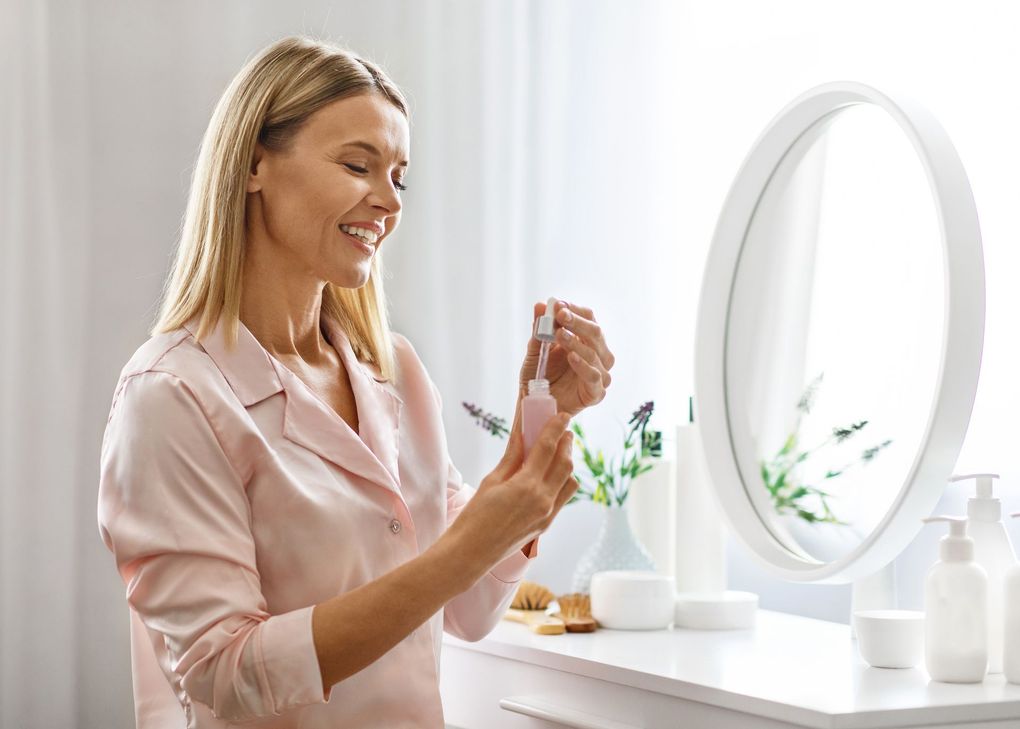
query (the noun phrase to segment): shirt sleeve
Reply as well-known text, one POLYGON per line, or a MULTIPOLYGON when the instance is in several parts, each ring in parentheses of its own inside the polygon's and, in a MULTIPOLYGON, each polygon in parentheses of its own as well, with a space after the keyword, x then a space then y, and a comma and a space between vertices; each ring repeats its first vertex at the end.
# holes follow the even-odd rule
MULTIPOLYGON (((488 634, 506 612, 530 563, 538 555, 538 537, 528 542, 515 545, 512 551, 470 588, 453 599, 444 607, 444 630, 464 640, 476 641, 488 634)), ((446 527, 453 523, 475 492, 473 488, 464 483, 462 476, 447 454, 447 481, 446 486, 447 512, 446 527)), ((441 397, 433 382, 433 393, 441 410, 441 397)))
POLYGON ((172 669, 180 678, 182 688, 193 701, 207 705, 218 719, 239 721, 280 714, 296 706, 327 702, 312 636, 312 605, 278 615, 269 614, 261 589, 245 486, 193 391, 179 378, 169 373, 149 371, 129 376, 115 398, 103 442, 98 513, 100 530, 125 584, 127 600, 147 628, 162 635, 172 669))

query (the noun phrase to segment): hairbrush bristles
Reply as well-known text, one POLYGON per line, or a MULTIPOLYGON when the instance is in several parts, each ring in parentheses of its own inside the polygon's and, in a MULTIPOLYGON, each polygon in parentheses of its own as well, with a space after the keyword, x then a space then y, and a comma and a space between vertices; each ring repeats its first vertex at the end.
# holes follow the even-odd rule
POLYGON ((556 598, 559 606, 559 614, 565 618, 570 618, 591 617, 590 600, 590 595, 579 593, 570 593, 572 594, 563 595, 556 598))
POLYGON ((523 580, 520 584, 511 605, 512 608, 527 610, 544 610, 556 596, 550 590, 539 584, 523 580))

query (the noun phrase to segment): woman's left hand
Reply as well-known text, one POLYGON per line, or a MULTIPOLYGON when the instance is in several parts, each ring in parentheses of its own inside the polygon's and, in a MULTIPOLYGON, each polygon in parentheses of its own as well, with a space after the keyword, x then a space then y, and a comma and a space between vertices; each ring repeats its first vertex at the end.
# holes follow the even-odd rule
MULTIPOLYGON (((557 412, 566 412, 572 417, 584 409, 602 401, 611 382, 609 371, 615 362, 615 357, 606 344, 603 333, 591 309, 557 300, 555 306, 556 338, 549 351, 545 377, 550 383, 550 394, 557 400, 557 412)), ((545 313, 546 303, 535 303, 531 338, 520 374, 521 396, 527 395, 527 382, 535 378, 539 358, 541 343, 534 335, 536 320, 545 313)))

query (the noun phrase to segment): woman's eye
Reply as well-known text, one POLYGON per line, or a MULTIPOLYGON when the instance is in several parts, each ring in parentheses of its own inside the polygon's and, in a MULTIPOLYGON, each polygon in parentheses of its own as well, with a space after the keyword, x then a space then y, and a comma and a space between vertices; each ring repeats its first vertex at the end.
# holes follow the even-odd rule
MULTIPOLYGON (((365 174, 369 172, 368 168, 361 167, 347 163, 343 163, 344 166, 359 174, 365 174)), ((393 183, 396 188, 401 191, 407 190, 407 187, 399 180, 394 180, 393 183)))

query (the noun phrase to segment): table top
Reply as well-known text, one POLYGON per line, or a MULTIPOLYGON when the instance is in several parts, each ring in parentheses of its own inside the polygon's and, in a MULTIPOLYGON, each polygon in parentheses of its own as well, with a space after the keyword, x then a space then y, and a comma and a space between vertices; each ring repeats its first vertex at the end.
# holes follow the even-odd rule
POLYGON ((895 727, 931 723, 991 721, 1020 718, 1020 685, 1008 684, 1002 674, 988 675, 980 684, 951 684, 932 681, 923 665, 910 669, 882 669, 869 667, 860 656, 848 625, 759 609, 754 630, 710 631, 675 629, 652 631, 598 630, 594 632, 549 636, 534 634, 523 624, 501 621, 487 637, 473 644, 445 634, 443 644, 529 663, 783 721, 827 729, 895 727))

